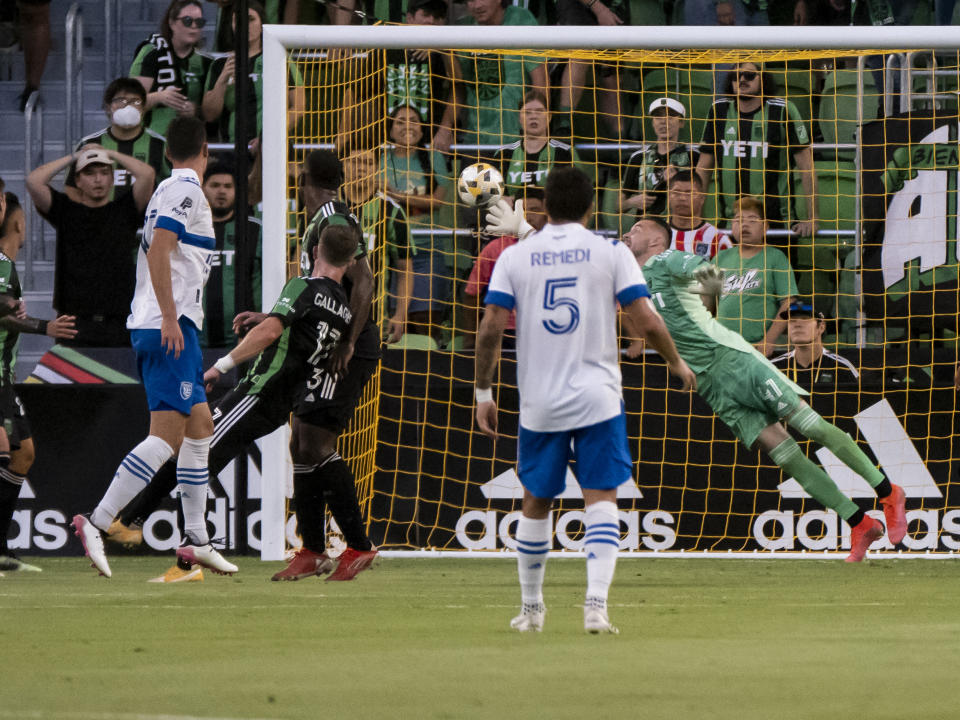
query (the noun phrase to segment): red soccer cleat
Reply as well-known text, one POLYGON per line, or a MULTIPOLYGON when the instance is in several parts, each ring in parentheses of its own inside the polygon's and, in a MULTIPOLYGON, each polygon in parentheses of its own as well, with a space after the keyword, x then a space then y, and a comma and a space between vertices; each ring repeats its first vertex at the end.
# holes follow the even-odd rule
POLYGON ((349 547, 339 556, 339 563, 336 570, 327 578, 327 581, 345 581, 352 580, 360 572, 369 567, 374 559, 379 554, 375 548, 368 551, 359 551, 349 547))
POLYGON ((336 561, 323 553, 317 553, 305 548, 301 548, 295 554, 285 569, 274 574, 271 579, 275 581, 294 581, 312 576, 317 576, 328 573, 335 568, 336 561))
POLYGON ((907 530, 907 521, 905 515, 905 491, 898 485, 892 483, 892 491, 890 495, 880 500, 884 513, 886 523, 888 539, 892 545, 898 545, 903 539, 907 530))
POLYGON ((851 551, 845 561, 850 563, 862 561, 870 545, 883 536, 883 526, 879 521, 869 516, 865 516, 863 520, 852 529, 851 536, 851 551))

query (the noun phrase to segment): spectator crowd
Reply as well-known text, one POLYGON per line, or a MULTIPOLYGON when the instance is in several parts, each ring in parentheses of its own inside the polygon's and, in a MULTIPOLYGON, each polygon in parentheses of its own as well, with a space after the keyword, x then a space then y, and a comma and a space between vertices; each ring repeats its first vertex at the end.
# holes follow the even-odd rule
MULTIPOLYGON (((478 213, 457 202, 456 179, 461 168, 482 159, 502 172, 509 203, 521 202, 531 225, 543 226, 542 189, 550 168, 570 164, 588 171, 598 188, 594 229, 616 237, 640 219, 653 219, 671 230, 671 246, 711 258, 725 273, 725 293, 717 309, 719 321, 739 331, 768 356, 780 349, 791 305, 802 294, 792 267, 799 261, 792 240, 816 237, 818 192, 813 143, 821 139, 811 107, 831 68, 807 63, 808 92, 799 109, 782 85, 792 68, 751 62, 695 69, 708 80, 700 94, 671 92, 670 82, 656 83, 657 71, 618 62, 549 61, 525 55, 409 50, 386 50, 380 79, 369 87, 348 82, 340 97, 335 147, 344 164, 343 198, 361 219, 368 242, 383 223, 389 300, 381 320, 384 341, 397 343, 406 335, 423 335, 451 348, 471 347, 484 290, 497 257, 516 238, 487 236, 478 213), (365 130, 360 110, 386 119, 383 137, 358 143, 365 130), (365 210, 383 188, 386 196, 374 214, 365 210)), ((846 0, 564 0, 515 4, 493 0, 421 0, 248 3, 246 60, 250 89, 243 107, 236 96, 236 20, 232 0, 218 0, 217 27, 208 29, 202 0, 173 0, 165 9, 157 31, 138 46, 126 76, 109 83, 102 96, 106 127, 77 141, 75 152, 31 170, 26 185, 36 208, 57 233, 54 305, 57 313, 75 316, 77 334, 64 342, 94 346, 124 346, 141 216, 155 185, 170 174, 163 136, 172 118, 187 115, 205 120, 211 141, 235 143, 238 113, 245 118, 246 140, 256 173, 263 113, 262 28, 267 23, 401 23, 425 25, 634 25, 901 24, 950 21, 954 5, 946 0, 856 1, 846 0), (62 190, 52 183, 63 172, 62 190)), ((237 214, 235 162, 230 151, 212 159, 202 183, 214 215, 219 256, 208 287, 204 341, 212 347, 233 345, 232 316, 259 305, 260 227, 256 205, 259 177, 251 177, 251 206, 237 214), (246 244, 236 244, 237 224, 246 222, 246 244)), ((293 58, 288 64, 287 125, 291 135, 310 140, 306 119, 312 108, 303 66, 293 58)), ((29 92, 40 84, 30 32, 23 31, 29 92)), ((21 23, 33 22, 42 3, 26 3, 21 23)))

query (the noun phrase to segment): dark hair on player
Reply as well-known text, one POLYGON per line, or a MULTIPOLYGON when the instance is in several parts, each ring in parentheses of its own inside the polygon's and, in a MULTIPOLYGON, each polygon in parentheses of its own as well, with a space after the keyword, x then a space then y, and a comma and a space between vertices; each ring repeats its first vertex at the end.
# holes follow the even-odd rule
MULTIPOLYGON (((137 95, 145 105, 147 94, 142 84, 134 78, 128 77, 119 77, 110 82, 104 91, 103 102, 103 106, 109 106, 116 95, 121 92, 125 92, 137 95)), ((145 112, 145 107, 141 109, 145 112)))
POLYGON ((555 167, 548 174, 545 186, 545 203, 547 214, 552 222, 580 222, 590 209, 594 199, 594 188, 591 179, 582 171, 574 167, 555 167))
POLYGON ((176 20, 184 8, 191 5, 198 7, 203 13, 203 2, 200 0, 172 0, 165 13, 161 23, 160 34, 168 43, 172 43, 172 22, 176 20))
MULTIPOLYGON (((0 225, 0 238, 6 237, 11 230, 11 225, 16 210, 22 207, 18 197, 14 192, 3 192, 6 206, 5 214, 0 225)), ((3 182, 4 181, 0 180, 0 192, 2 192, 3 182)))
POLYGON ((358 246, 359 238, 356 229, 351 226, 333 225, 326 227, 321 234, 317 252, 330 264, 339 267, 343 267, 349 264, 354 257, 358 246))
POLYGON ((333 191, 338 190, 344 179, 342 163, 335 152, 321 149, 311 151, 304 160, 304 179, 316 187, 333 191))
POLYGON ((207 142, 205 125, 199 118, 191 116, 178 116, 171 121, 167 130, 166 153, 172 161, 182 162, 201 154, 207 142))
POLYGON ((699 190, 703 190, 703 181, 701 177, 696 171, 689 169, 679 170, 670 177, 667 184, 668 189, 672 189, 677 183, 689 183, 699 190))

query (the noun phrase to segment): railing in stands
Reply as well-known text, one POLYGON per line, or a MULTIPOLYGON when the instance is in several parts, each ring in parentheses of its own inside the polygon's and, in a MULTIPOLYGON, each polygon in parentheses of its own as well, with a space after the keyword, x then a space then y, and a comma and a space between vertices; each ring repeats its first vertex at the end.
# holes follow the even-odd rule
POLYGON ((70 153, 76 140, 82 136, 83 98, 83 12, 80 3, 73 3, 67 13, 65 23, 66 38, 65 43, 65 58, 66 68, 65 81, 66 109, 64 146, 66 153, 70 153))
MULTIPOLYGON (((43 164, 43 139, 44 135, 43 118, 43 103, 39 91, 35 91, 29 96, 24 110, 25 132, 25 147, 24 168, 35 168, 43 164)), ((24 257, 24 287, 33 288, 34 274, 33 262, 36 256, 43 257, 43 224, 31 199, 27 196, 23 198, 27 216, 27 250, 24 257)))

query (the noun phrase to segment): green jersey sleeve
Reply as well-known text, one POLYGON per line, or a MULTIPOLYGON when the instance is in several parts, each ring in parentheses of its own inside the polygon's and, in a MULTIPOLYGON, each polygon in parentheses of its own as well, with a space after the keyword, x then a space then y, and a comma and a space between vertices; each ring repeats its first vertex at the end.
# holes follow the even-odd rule
POLYGON ((310 301, 307 282, 302 278, 297 277, 290 280, 284 287, 280 295, 269 315, 278 318, 287 327, 293 324, 298 318, 302 317, 310 306, 310 301))
POLYGON ((7 258, 0 258, 0 293, 6 294, 10 294, 13 289, 13 263, 7 258))

